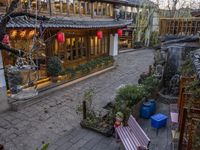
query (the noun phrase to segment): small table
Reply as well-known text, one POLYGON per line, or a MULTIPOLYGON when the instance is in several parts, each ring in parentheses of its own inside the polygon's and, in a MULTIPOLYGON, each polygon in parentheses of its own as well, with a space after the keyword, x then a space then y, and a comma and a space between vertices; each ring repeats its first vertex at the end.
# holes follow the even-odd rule
POLYGON ((168 117, 166 115, 159 113, 157 114, 156 114, 152 116, 151 117, 151 126, 157 129, 156 135, 157 134, 158 136, 158 129, 162 127, 165 127, 167 122, 168 117))

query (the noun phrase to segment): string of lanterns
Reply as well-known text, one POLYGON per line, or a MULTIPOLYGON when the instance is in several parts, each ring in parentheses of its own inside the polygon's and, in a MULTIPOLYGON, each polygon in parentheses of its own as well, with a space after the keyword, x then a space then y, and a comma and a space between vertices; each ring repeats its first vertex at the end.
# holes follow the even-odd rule
MULTIPOLYGON (((10 37, 11 39, 15 39, 17 35, 18 37, 18 34, 20 38, 24 38, 28 39, 27 38, 29 39, 33 37, 36 33, 36 31, 34 30, 29 31, 25 30, 22 31, 12 30, 9 35, 6 35, 5 38, 10 37)), ((57 41, 62 44, 65 42, 65 33, 60 31, 57 33, 57 41)), ((103 37, 103 31, 99 30, 96 34, 97 38, 101 40, 103 37)), ((118 36, 120 37, 122 36, 123 30, 122 29, 118 29, 117 32, 118 36)))
POLYGON ((34 30, 21 30, 19 31, 15 30, 11 30, 9 33, 9 37, 12 39, 16 39, 14 38, 18 37, 22 39, 29 39, 34 38, 32 37, 36 34, 39 34, 34 30))

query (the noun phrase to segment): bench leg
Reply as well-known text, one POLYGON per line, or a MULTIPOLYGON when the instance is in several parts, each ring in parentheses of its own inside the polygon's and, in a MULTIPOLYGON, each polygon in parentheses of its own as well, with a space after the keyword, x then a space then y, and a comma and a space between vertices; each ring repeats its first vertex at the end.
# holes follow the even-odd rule
POLYGON ((158 136, 159 129, 156 129, 156 136, 158 136))

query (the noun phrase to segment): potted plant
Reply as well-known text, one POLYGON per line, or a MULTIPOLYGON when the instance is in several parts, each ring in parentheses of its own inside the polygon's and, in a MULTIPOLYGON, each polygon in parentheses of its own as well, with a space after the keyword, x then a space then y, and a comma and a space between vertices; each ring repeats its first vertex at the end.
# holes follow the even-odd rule
POLYGON ((72 67, 67 67, 65 70, 65 72, 67 76, 67 77, 69 80, 75 77, 76 73, 75 69, 72 67))
POLYGON ((59 75, 62 70, 62 67, 61 62, 59 58, 55 56, 51 57, 48 61, 47 70, 49 76, 51 76, 52 82, 57 82, 58 78, 59 75))

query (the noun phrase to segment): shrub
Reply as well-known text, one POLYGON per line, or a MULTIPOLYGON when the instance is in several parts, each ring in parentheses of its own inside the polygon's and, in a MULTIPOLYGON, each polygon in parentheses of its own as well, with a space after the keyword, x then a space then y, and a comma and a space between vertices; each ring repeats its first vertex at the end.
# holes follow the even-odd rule
POLYGON ((199 80, 195 80, 190 83, 189 84, 186 88, 186 91, 191 92, 194 99, 199 99, 200 97, 200 87, 199 89, 200 85, 200 81, 199 80))
POLYGON ((146 93, 148 93, 148 95, 153 93, 153 92, 157 86, 158 86, 159 82, 157 78, 153 76, 150 76, 148 77, 142 81, 143 86, 144 86, 146 93))
POLYGON ((48 60, 47 69, 48 74, 53 77, 57 77, 60 73, 62 71, 62 67, 60 59, 58 57, 54 56, 55 57, 52 57, 48 60))
POLYGON ((143 85, 127 85, 124 87, 119 89, 117 93, 116 98, 115 97, 116 102, 114 106, 114 112, 112 113, 116 114, 118 112, 122 112, 124 114, 125 122, 126 122, 131 113, 131 111, 132 107, 138 103, 141 99, 147 95, 145 94, 147 94, 143 85))
POLYGON ((181 74, 185 76, 191 76, 195 74, 195 70, 191 60, 189 59, 187 59, 183 64, 181 67, 181 74))
POLYGON ((143 46, 142 42, 136 41, 138 42, 134 42, 134 48, 138 49, 136 48, 142 48, 142 44, 143 46))
POLYGON ((67 67, 65 70, 65 74, 69 75, 70 77, 74 77, 76 73, 76 70, 72 67, 67 67))

